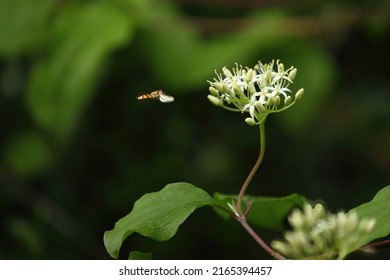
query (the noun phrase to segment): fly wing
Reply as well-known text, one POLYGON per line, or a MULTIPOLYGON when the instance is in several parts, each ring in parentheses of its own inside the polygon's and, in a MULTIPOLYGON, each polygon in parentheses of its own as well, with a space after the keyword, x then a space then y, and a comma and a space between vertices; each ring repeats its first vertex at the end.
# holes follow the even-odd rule
POLYGON ((174 101, 174 97, 172 96, 167 95, 162 93, 160 93, 159 96, 159 100, 164 103, 169 103, 174 101))

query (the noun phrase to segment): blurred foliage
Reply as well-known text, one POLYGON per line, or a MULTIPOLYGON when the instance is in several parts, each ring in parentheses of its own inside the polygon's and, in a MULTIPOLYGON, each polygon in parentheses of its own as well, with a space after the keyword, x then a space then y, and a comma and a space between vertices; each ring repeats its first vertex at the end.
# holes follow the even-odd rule
MULTIPOLYGON (((296 194, 283 197, 263 197, 245 196, 243 201, 247 201, 242 208, 244 212, 250 202, 250 210, 247 215, 247 219, 250 225, 277 230, 282 232, 287 230, 287 224, 284 223, 286 217, 294 208, 303 206, 305 202, 305 198, 296 194)), ((217 204, 229 211, 231 211, 229 204, 233 206, 232 201, 237 201, 237 195, 227 195, 219 193, 215 193, 213 197, 217 204)), ((215 210, 222 218, 227 219, 232 218, 227 212, 222 210, 219 208, 215 208, 215 210)))
MULTIPOLYGON (((208 88, 206 81, 214 76, 214 70, 237 63, 252 66, 259 60, 281 59, 288 68, 292 64, 299 69, 295 87, 305 87, 305 98, 290 110, 267 120, 267 146, 264 163, 249 189, 248 195, 284 196, 297 192, 312 200, 322 199, 330 209, 350 209, 366 201, 389 182, 390 154, 390 71, 386 64, 390 40, 389 1, 278 1, 112 0, 98 1, 0 0, 0 205, 2 209, 0 231, 0 259, 87 259, 108 258, 102 239, 104 231, 111 228, 117 219, 130 211, 134 202, 145 193, 158 190, 169 182, 188 181, 210 192, 237 193, 256 158, 258 149, 257 129, 246 126, 242 116, 213 107, 207 100, 208 88), (172 104, 135 100, 138 94, 162 88, 176 99, 172 104)), ((233 259, 268 258, 236 222, 221 220, 208 209, 200 209, 181 229, 180 233, 166 243, 154 243, 136 236, 128 240, 128 248, 153 252, 155 258, 233 259)), ((388 248, 374 257, 389 258, 388 248)), ((275 233, 266 231, 265 240, 275 239, 275 233)))

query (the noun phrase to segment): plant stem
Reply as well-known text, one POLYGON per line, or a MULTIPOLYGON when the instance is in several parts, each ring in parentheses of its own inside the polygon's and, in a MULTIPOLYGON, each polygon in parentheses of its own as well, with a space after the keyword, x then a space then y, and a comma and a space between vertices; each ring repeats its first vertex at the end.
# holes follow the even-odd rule
POLYGON ((241 205, 243 197, 250 182, 254 176, 260 165, 263 159, 265 150, 265 118, 260 124, 259 126, 260 130, 260 150, 258 158, 256 162, 248 176, 242 186, 237 199, 237 210, 240 215, 240 216, 244 216, 241 205))
POLYGON ((282 255, 275 251, 269 246, 264 241, 252 228, 247 222, 246 215, 249 209, 250 204, 246 206, 245 214, 243 213, 242 208, 242 201, 245 193, 251 181, 259 167, 264 157, 265 149, 265 119, 259 124, 260 132, 260 150, 259 155, 256 162, 241 188, 237 199, 237 203, 236 208, 238 216, 235 217, 237 220, 258 244, 268 253, 273 257, 280 260, 285 259, 282 255))
POLYGON ((259 245, 268 253, 273 257, 276 259, 281 260, 287 259, 286 258, 271 248, 253 229, 247 222, 246 218, 245 216, 241 216, 236 218, 244 228, 259 245))
POLYGON ((377 242, 370 243, 364 246, 362 246, 362 250, 363 249, 378 248, 376 249, 390 247, 390 239, 386 239, 388 240, 377 241, 377 242))

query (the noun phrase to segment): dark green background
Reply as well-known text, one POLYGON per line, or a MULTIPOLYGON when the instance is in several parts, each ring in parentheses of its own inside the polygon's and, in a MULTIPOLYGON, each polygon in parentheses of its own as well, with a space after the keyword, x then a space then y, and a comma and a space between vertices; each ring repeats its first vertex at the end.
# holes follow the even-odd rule
MULTIPOLYGON (((215 107, 207 101, 208 82, 222 66, 233 67, 235 62, 252 67, 260 59, 263 63, 279 58, 288 67, 293 65, 299 69, 293 89, 306 88, 303 100, 284 113, 269 116, 266 124, 267 144, 264 162, 248 190, 252 195, 283 196, 296 192, 313 201, 323 201, 331 211, 347 210, 372 199, 376 192, 390 183, 390 74, 388 50, 390 46, 390 5, 388 1, 212 1, 190 0, 162 1, 140 0, 72 1, 32 0, 0 0, 0 259, 108 259, 102 240, 104 231, 111 229, 116 221, 130 211, 134 202, 146 192, 157 191, 170 182, 187 181, 210 192, 237 193, 256 159, 258 150, 258 128, 245 125, 245 116, 215 107), (165 104, 155 101, 136 101, 136 95, 160 89, 175 97, 175 103, 165 104)), ((122 259, 131 250, 152 251, 157 259, 250 259, 269 258, 235 221, 222 221, 210 208, 201 208, 192 215, 173 239, 161 244, 139 236, 129 238, 122 249, 122 259)), ((353 255, 354 258, 390 258, 389 248, 373 256, 353 255)), ((282 234, 258 229, 268 242, 282 234)))

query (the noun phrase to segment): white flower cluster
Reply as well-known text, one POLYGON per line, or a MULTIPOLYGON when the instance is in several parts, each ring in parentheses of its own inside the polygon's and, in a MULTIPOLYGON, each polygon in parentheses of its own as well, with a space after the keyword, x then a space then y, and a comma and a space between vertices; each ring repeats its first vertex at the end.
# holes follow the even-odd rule
POLYGON ((250 117, 244 119, 248 124, 255 125, 263 122, 268 114, 282 111, 290 107, 298 100, 302 98, 304 91, 303 89, 298 90, 293 100, 291 96, 291 90, 288 88, 293 82, 297 73, 297 68, 291 67, 285 70, 283 63, 273 61, 268 64, 257 63, 253 68, 246 67, 245 69, 237 64, 232 72, 225 67, 222 70, 223 74, 216 73, 217 77, 213 82, 208 81, 210 85, 208 98, 213 104, 232 111, 249 112, 250 117), (276 71, 273 69, 276 63, 276 71))
POLYGON ((296 209, 291 214, 288 219, 293 231, 285 232, 285 241, 272 241, 271 246, 286 257, 293 259, 344 259, 346 255, 358 249, 363 245, 367 234, 372 230, 375 224, 375 219, 368 219, 366 218, 360 219, 356 213, 347 213, 341 212, 334 214, 327 212, 321 204, 317 204, 313 207, 308 204, 303 207, 303 211, 296 209))

